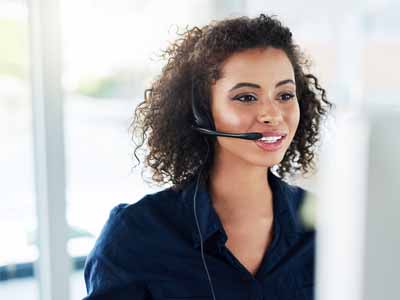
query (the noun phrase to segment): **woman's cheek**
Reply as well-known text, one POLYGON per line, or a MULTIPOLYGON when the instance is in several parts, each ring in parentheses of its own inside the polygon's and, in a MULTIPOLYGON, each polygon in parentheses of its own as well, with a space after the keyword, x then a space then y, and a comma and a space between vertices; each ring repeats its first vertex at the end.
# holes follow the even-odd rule
POLYGON ((244 119, 244 117, 239 115, 236 111, 226 109, 224 112, 219 112, 215 121, 215 122, 217 129, 223 130, 230 129, 234 130, 235 129, 240 129, 243 123, 244 119))

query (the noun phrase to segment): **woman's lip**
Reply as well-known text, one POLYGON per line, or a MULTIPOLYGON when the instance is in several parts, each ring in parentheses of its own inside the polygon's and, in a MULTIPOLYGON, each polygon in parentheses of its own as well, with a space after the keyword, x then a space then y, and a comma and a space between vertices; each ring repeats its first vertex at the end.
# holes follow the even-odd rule
POLYGON ((279 136, 283 136, 284 138, 287 134, 283 132, 274 131, 270 131, 268 132, 261 132, 261 133, 263 136, 264 137, 279 136))
POLYGON ((286 137, 287 136, 282 136, 279 140, 273 143, 266 143, 259 140, 254 141, 258 147, 265 151, 274 151, 278 150, 282 147, 283 141, 286 137))

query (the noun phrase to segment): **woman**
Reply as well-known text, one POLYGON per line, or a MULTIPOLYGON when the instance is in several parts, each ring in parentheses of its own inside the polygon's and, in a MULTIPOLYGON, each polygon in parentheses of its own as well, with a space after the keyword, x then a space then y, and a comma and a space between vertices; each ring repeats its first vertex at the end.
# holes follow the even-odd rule
POLYGON ((248 299, 313 299, 314 275, 315 232, 303 226, 297 213, 307 191, 282 180, 300 171, 304 174, 315 169, 315 146, 318 141, 321 119, 333 105, 327 99, 315 76, 304 72, 305 63, 300 51, 293 42, 291 31, 274 18, 263 14, 256 18, 240 17, 214 22, 206 26, 187 30, 163 53, 168 60, 161 74, 145 93, 145 100, 137 107, 133 124, 134 138, 140 140, 134 154, 147 141, 148 153, 144 162, 152 169, 154 182, 173 184, 169 188, 146 196, 132 205, 122 204, 114 208, 86 263, 85 274, 88 296, 84 299, 248 299), (276 175, 270 170, 276 166, 276 175))

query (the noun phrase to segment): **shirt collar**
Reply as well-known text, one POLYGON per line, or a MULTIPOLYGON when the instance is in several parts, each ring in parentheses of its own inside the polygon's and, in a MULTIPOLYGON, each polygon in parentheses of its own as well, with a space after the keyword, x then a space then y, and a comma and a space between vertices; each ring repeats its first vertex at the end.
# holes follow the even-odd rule
MULTIPOLYGON (((292 186, 285 182, 280 178, 275 175, 268 168, 268 179, 273 195, 273 204, 274 218, 278 218, 281 225, 281 229, 288 239, 293 238, 304 231, 297 217, 297 210, 299 202, 303 195, 304 190, 296 186, 292 186)), ((210 240, 216 241, 218 245, 226 244, 227 236, 220 219, 213 206, 211 201, 211 197, 204 181, 200 181, 199 184, 196 199, 196 213, 204 245, 210 240)), ((185 212, 189 221, 188 224, 194 247, 196 248, 200 246, 200 238, 197 227, 194 212, 193 200, 197 179, 197 177, 187 185, 182 192, 182 200, 185 207, 185 212)))

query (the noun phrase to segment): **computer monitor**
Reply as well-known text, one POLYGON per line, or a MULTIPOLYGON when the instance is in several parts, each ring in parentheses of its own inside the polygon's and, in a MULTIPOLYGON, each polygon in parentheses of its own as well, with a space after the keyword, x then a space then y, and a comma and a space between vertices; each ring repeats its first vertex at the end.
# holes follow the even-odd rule
POLYGON ((397 188, 400 188, 400 106, 386 107, 368 105, 363 109, 336 114, 336 130, 321 152, 320 161, 320 169, 317 176, 316 225, 317 233, 316 268, 316 300, 355 300, 400 299, 399 285, 400 255, 400 197, 397 188))

